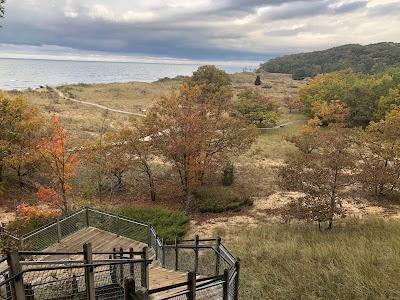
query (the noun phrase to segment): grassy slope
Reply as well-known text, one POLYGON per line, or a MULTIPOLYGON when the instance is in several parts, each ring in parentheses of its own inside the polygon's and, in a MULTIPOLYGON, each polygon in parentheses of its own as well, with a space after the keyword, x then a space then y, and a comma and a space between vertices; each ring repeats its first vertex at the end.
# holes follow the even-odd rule
POLYGON ((241 258, 242 264, 241 284, 240 289, 241 299, 400 299, 399 281, 400 267, 400 222, 370 219, 363 222, 358 221, 348 222, 336 228, 331 232, 320 232, 310 225, 299 226, 276 224, 267 224, 255 229, 248 229, 238 232, 231 232, 229 246, 241 258))

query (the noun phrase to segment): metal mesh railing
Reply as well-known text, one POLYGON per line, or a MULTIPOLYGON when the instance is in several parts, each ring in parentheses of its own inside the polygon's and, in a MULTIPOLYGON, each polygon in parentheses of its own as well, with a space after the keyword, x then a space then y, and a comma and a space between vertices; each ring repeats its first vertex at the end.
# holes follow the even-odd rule
POLYGON ((60 220, 59 221, 60 231, 60 235, 61 239, 62 239, 86 227, 87 226, 86 221, 86 214, 85 210, 81 210, 76 213, 73 214, 60 220))
MULTIPOLYGON (((1 267, 0 274, 1 282, 6 282, 11 275, 10 272, 10 269, 6 263, 5 264, 6 257, 3 257, 0 259, 2 268, 1 267)), ((7 283, 3 285, 0 285, 0 295, 1 299, 6 299, 6 300, 10 299, 11 300, 12 299, 11 288, 11 283, 7 283)))
POLYGON ((19 281, 26 299, 46 300, 67 299, 87 299, 87 294, 90 289, 97 299, 112 299, 114 300, 125 299, 126 285, 126 280, 134 280, 136 288, 146 287, 146 275, 143 271, 151 261, 129 259, 122 257, 118 259, 102 260, 93 261, 89 264, 78 261, 38 261, 20 262, 21 267, 20 272, 11 277, 11 274, 4 274, 4 279, 0 284, 0 298, 14 300, 13 291, 20 290, 16 282, 19 281))
POLYGON ((34 250, 40 251, 45 249, 59 241, 59 238, 57 222, 53 222, 45 227, 38 230, 28 235, 21 237, 21 248, 25 249, 34 250))
POLYGON ((162 244, 159 248, 161 249, 160 260, 164 268, 186 272, 194 272, 199 275, 204 276, 216 276, 224 274, 225 269, 228 277, 227 281, 228 299, 237 299, 239 268, 239 262, 221 242, 220 239, 209 239, 201 240, 196 237, 196 239, 177 242, 173 245, 162 244))
POLYGON ((31 250, 40 251, 45 249, 67 237, 89 226, 98 228, 122 236, 148 244, 151 237, 149 229, 149 225, 117 215, 104 212, 94 209, 86 208, 64 217, 60 218, 53 222, 28 234, 18 237, 11 234, 1 228, 0 235, 3 248, 18 248, 22 250, 31 250))
POLYGON ((149 225, 139 222, 131 220, 121 216, 108 213, 88 208, 88 212, 89 226, 90 226, 102 229, 106 231, 145 243, 149 243, 149 225))
MULTIPOLYGON (((164 244, 163 240, 158 237, 154 228, 147 224, 129 219, 121 216, 89 208, 85 208, 68 216, 61 218, 50 224, 20 238, 12 236, 12 242, 18 245, 21 249, 41 251, 69 236, 87 227, 93 227, 148 244, 154 251, 157 260, 167 269, 186 272, 193 272, 201 276, 220 276, 227 270, 227 289, 228 299, 237 299, 239 272, 240 267, 239 262, 222 243, 220 239, 205 239, 201 240, 197 237, 192 240, 177 241, 173 244, 164 244)), ((139 286, 145 286, 146 279, 143 275, 143 269, 139 266, 131 266, 126 271, 124 267, 114 267, 110 266, 110 270, 98 270, 96 281, 101 284, 95 288, 100 288, 101 299, 115 299, 120 291, 117 285, 121 286, 121 278, 125 278, 129 274, 139 286)), ((76 273, 67 278, 60 277, 60 290, 69 289, 69 285, 73 284, 74 289, 78 285, 77 300, 80 292, 79 286, 84 282, 76 273)), ((0 296, 7 300, 7 285, 0 284, 0 296)), ((210 294, 212 290, 202 289, 197 298, 203 295, 210 294)), ((79 258, 71 254, 70 259, 78 264, 79 258)), ((171 299, 179 299, 188 295, 178 294, 171 299)), ((7 281, 7 270, 0 274, 7 281)), ((26 263, 24 267, 26 272, 32 272, 26 263)), ((51 284, 47 283, 49 287, 46 291, 52 289, 51 284)), ((32 289, 38 287, 32 283, 32 289)), ((212 291, 218 294, 216 287, 212 291)), ((60 274, 53 274, 57 279, 60 274)), ((120 258, 128 258, 122 254, 120 258)), ((113 258, 117 258, 114 253, 113 258)))

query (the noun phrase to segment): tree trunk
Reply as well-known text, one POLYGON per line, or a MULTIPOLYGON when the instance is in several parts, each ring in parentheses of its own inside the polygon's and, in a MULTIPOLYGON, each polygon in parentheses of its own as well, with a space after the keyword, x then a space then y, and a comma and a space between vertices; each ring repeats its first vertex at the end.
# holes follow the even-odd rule
POLYGON ((23 175, 21 173, 20 168, 18 168, 17 171, 18 180, 20 188, 22 188, 24 184, 23 183, 22 177, 23 175))
POLYGON ((338 170, 336 167, 333 180, 332 192, 330 200, 330 215, 328 221, 329 221, 328 226, 328 230, 332 229, 333 225, 333 219, 335 211, 336 205, 336 199, 335 201, 337 186, 338 174, 338 170))
POLYGON ((0 183, 3 182, 3 165, 4 164, 0 163, 0 183))
POLYGON ((62 209, 65 215, 66 214, 68 213, 68 202, 67 198, 66 191, 64 183, 61 183, 61 188, 63 204, 63 209, 62 209))
POLYGON ((144 158, 142 161, 143 163, 145 172, 148 178, 148 180, 150 191, 151 200, 154 201, 156 201, 156 192, 154 180, 151 168, 150 166, 144 158))

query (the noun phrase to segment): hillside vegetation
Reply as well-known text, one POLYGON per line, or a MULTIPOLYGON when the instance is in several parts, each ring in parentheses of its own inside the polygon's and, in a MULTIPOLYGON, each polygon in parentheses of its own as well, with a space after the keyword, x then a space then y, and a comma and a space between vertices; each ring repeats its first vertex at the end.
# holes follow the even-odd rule
POLYGON ((387 42, 368 45, 350 44, 332 48, 325 50, 291 55, 287 55, 273 59, 261 65, 259 70, 275 73, 281 73, 292 74, 294 79, 302 79, 306 77, 312 77, 320 73, 326 73, 351 68, 355 71, 366 73, 373 73, 384 70, 388 67, 400 65, 400 43, 395 43, 387 42))
POLYGON ((400 223, 396 221, 385 221, 381 219, 369 219, 362 221, 351 220, 342 224, 328 234, 317 230, 309 225, 299 226, 276 224, 267 224, 254 228, 249 228, 231 232, 224 238, 230 238, 229 247, 241 258, 242 266, 240 293, 240 299, 400 299, 400 292, 398 282, 398 275, 400 271, 399 246, 400 223))

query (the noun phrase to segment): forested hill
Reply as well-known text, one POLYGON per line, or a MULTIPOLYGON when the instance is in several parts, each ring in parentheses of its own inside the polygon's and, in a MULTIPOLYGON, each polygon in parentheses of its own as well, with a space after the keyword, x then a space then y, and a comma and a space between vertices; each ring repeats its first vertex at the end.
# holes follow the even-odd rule
POLYGON ((374 73, 382 70, 388 67, 396 66, 400 66, 400 43, 385 42, 363 46, 358 44, 352 44, 336 47, 321 51, 317 51, 283 56, 275 58, 261 65, 259 69, 273 73, 282 73, 293 74, 293 79, 301 79, 314 76, 320 73, 325 73, 350 68, 356 71, 367 73, 374 73))

